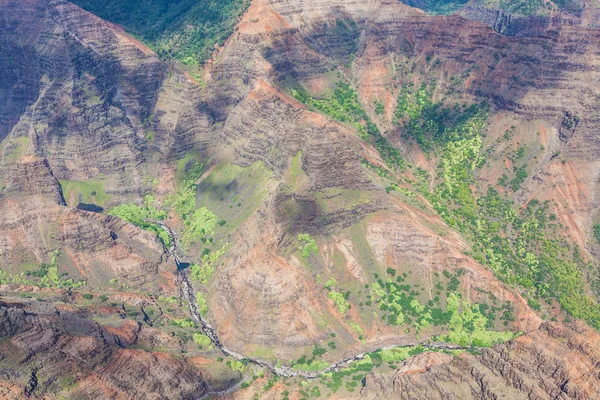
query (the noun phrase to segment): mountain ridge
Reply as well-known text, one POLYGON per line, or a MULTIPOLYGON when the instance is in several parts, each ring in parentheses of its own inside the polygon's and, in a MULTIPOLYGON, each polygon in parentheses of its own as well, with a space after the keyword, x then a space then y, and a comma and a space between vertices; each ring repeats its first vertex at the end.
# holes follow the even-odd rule
MULTIPOLYGON (((314 383, 320 394, 406 397, 405 387, 425 398, 435 396, 431 385, 422 386, 411 379, 472 374, 461 387, 436 390, 439 396, 559 395, 581 399, 598 387, 594 363, 584 362, 590 372, 586 379, 569 373, 571 360, 562 361, 561 380, 540 374, 539 383, 516 384, 529 369, 516 365, 518 356, 541 353, 553 364, 567 351, 560 340, 596 334, 580 322, 572 323, 567 312, 594 323, 597 243, 592 240, 596 188, 595 89, 586 82, 596 76, 598 31, 573 25, 535 26, 535 35, 507 36, 461 16, 431 17, 394 1, 253 1, 232 35, 198 77, 172 63, 165 63, 121 30, 64 1, 3 2, 4 18, 23 31, 1 30, 0 39, 22 61, 1 61, 2 76, 25 70, 2 96, 17 105, 5 120, 0 175, 0 216, 3 296, 11 316, 19 306, 36 315, 36 303, 66 307, 109 330, 131 325, 149 331, 143 341, 120 342, 129 361, 115 364, 123 371, 165 349, 166 358, 204 383, 179 391, 168 373, 158 397, 184 398, 241 386, 223 397, 281 396, 288 388, 231 359, 222 360, 190 320, 181 293, 181 278, 164 248, 169 245, 152 221, 157 220, 178 232, 193 277, 198 307, 231 350, 306 371, 374 346, 432 340, 463 341, 469 348, 504 333, 525 335, 477 355, 413 354, 395 374, 401 377, 414 366, 418 373, 402 379, 402 387, 386 380, 380 351, 369 356, 372 372, 357 393, 351 379, 326 377, 314 383), (521 371, 492 379, 497 363, 521 371), (75 209, 82 202, 107 210, 104 214, 75 209), (469 145, 457 164, 450 151, 469 145), (559 252, 557 264, 543 257, 550 250, 559 252), (18 297, 25 292, 40 298, 31 304, 18 297), (164 334, 171 338, 168 346, 156 345, 164 334), (496 256, 505 256, 500 268, 493 264, 496 256), (485 244, 485 234, 502 232, 485 244), (480 221, 476 230, 465 215, 480 221), (541 326, 542 317, 558 321, 541 326), (465 372, 474 368, 488 378, 465 372), (223 384, 207 389, 223 375, 223 384), (459 165, 473 165, 466 173, 459 165)), ((30 385, 31 372, 20 368, 2 385, 15 393, 97 396, 96 388, 112 387, 125 397, 133 390, 151 391, 145 382, 114 383, 111 361, 103 365, 94 388, 49 385, 52 376, 42 364, 55 352, 50 344, 36 353, 35 380, 46 385, 30 385)), ((20 354, 36 344, 12 329, 2 334, 10 362, 21 362, 20 354)), ((294 395, 301 398, 305 387, 292 381, 294 395)), ((389 364, 396 370, 402 359, 390 358, 389 364)), ((57 335, 69 337, 73 324, 57 335)), ((593 339, 585 338, 581 346, 592 346, 593 339)))

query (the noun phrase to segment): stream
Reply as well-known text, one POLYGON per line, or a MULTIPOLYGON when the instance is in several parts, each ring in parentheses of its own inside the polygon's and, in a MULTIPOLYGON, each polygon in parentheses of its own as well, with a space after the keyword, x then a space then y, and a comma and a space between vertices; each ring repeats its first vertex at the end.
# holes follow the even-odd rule
MULTIPOLYGON (((159 222, 154 222, 159 225, 168 233, 171 238, 173 246, 166 252, 174 258, 180 277, 180 290, 187 298, 192 317, 210 339, 214 347, 219 349, 224 355, 232 357, 239 360, 244 360, 251 364, 267 369, 271 373, 276 376, 283 377, 300 377, 306 379, 315 379, 326 373, 341 370, 356 361, 363 360, 368 353, 361 353, 352 357, 346 358, 332 364, 327 368, 317 371, 301 371, 285 366, 275 366, 264 360, 254 358, 240 354, 228 349, 220 340, 216 330, 212 326, 209 321, 202 316, 198 310, 196 299, 188 269, 181 269, 180 266, 185 265, 178 255, 177 249, 178 247, 175 235, 171 228, 159 222)), ((399 346, 406 347, 414 347, 421 346, 428 349, 445 350, 466 350, 470 348, 466 347, 444 344, 433 344, 431 345, 419 343, 407 344, 392 345, 381 347, 372 351, 391 349, 399 346)))

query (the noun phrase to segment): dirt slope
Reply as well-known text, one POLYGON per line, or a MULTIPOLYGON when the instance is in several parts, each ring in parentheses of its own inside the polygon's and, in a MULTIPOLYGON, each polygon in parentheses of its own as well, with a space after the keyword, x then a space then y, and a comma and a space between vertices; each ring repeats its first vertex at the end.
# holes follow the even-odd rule
MULTIPOLYGON (((177 296, 177 272, 156 234, 104 213, 86 211, 87 204, 107 211, 120 204, 144 205, 144 197, 152 194, 151 206, 165 211, 164 222, 178 232, 187 261, 212 268, 194 286, 206 301, 206 315, 228 348, 246 355, 288 365, 333 342, 315 361, 329 362, 384 347, 440 340, 452 333, 450 303, 459 296, 460 310, 483 309, 486 332, 521 332, 524 336, 475 355, 424 354, 409 360, 392 376, 369 375, 360 396, 408 398, 408 393, 427 398, 497 398, 502 395, 592 399, 598 388, 593 330, 566 316, 564 296, 544 300, 511 280, 500 280, 487 259, 477 256, 480 243, 462 227, 452 225, 430 195, 442 182, 442 150, 428 151, 407 135, 396 113, 404 85, 436 81, 430 98, 466 113, 468 105, 485 101, 490 108, 481 135, 481 152, 487 154, 470 185, 475 201, 483 199, 490 184, 522 211, 533 200, 547 203, 558 233, 576 254, 583 295, 595 305, 598 244, 593 237, 598 176, 598 88, 600 31, 564 21, 536 27, 523 36, 505 36, 484 24, 458 16, 433 17, 393 0, 254 0, 229 40, 199 76, 189 76, 175 64, 165 62, 119 28, 64 1, 0 1, 0 19, 9 22, 0 27, 0 134, 0 261, 3 283, 40 286, 36 273, 40 265, 53 265, 95 294, 124 291, 156 298, 177 296), (365 119, 358 122, 318 105, 336 95, 341 83, 353 88, 362 117, 371 120, 383 139, 364 139, 365 119), (216 216, 209 230, 188 240, 194 216, 178 210, 188 176, 193 176, 192 209, 206 207, 216 216), (560 370, 560 377, 544 368, 532 379, 530 361, 537 357, 560 370), (514 188, 501 184, 503 174, 514 180, 520 168, 528 173, 514 188), (390 165, 390 149, 398 149, 404 165, 390 165), (558 320, 540 328, 544 317, 558 320), (202 163, 201 174, 192 173, 202 163)), ((128 396, 129 390, 158 391, 162 397, 200 397, 212 388, 199 369, 173 355, 114 348, 113 342, 105 344, 102 371, 91 368, 68 393, 75 397, 128 396), (137 380, 150 372, 161 384, 137 380), (164 363, 154 371, 141 368, 147 364, 164 363)), ((64 387, 33 388, 21 373, 1 382, 6 393, 59 393, 64 387)), ((8 344, 31 350, 37 341, 7 329, 8 344)), ((22 332, 47 326, 29 313, 13 324, 22 332)), ((94 325, 84 339, 95 345, 104 328, 94 325)), ((42 356, 63 365, 49 344, 42 356)), ((71 324, 53 335, 70 340, 71 324)), ((191 357, 204 357, 203 349, 194 348, 191 357)), ((62 325, 62 316, 44 317, 62 325)))

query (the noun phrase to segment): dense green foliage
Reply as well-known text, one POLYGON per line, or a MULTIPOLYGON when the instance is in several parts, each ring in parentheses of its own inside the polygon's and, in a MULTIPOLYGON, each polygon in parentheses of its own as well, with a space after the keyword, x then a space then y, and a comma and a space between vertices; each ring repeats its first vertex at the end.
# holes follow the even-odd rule
POLYGON ((447 310, 451 315, 449 323, 449 334, 442 338, 443 340, 465 346, 490 347, 498 343, 502 343, 511 339, 515 336, 512 332, 503 332, 491 331, 487 329, 489 320, 483 314, 479 305, 472 305, 462 299, 455 293, 451 293, 447 298, 447 310), (463 308, 459 313, 459 307, 463 308))
POLYGON ((405 131, 404 136, 415 138, 418 144, 425 150, 429 150, 436 146, 442 146, 450 142, 455 142, 465 139, 474 139, 485 124, 487 107, 485 103, 461 107, 457 103, 452 107, 444 107, 442 103, 433 101, 433 94, 436 88, 436 81, 428 83, 423 83, 417 90, 412 83, 403 84, 397 103, 395 114, 396 122, 403 125, 405 131))
MULTIPOLYGON (((506 193, 502 194, 492 187, 488 187, 486 195, 478 198, 473 189, 477 184, 474 178, 475 171, 486 162, 482 152, 482 133, 486 120, 486 104, 447 108, 433 102, 431 86, 423 84, 416 92, 407 84, 400 94, 396 114, 408 137, 414 137, 425 151, 433 150, 439 154, 438 183, 432 191, 429 187, 430 178, 425 171, 418 171, 417 187, 446 222, 466 235, 473 243, 474 257, 479 261, 490 266, 497 276, 507 283, 521 285, 532 298, 557 299, 566 311, 578 318, 582 318, 596 327, 600 326, 600 305, 588 295, 582 271, 588 267, 582 262, 578 249, 571 247, 564 237, 556 233, 557 226, 549 220, 547 214, 549 203, 540 204, 537 200, 531 201, 526 207, 519 209, 506 193)), ((507 177, 502 177, 499 182, 515 192, 527 177, 526 166, 522 162, 524 151, 519 149, 514 156, 515 168, 515 178, 509 182, 507 177)))
POLYGON ((193 341, 197 344, 203 349, 212 350, 213 348, 211 340, 208 336, 200 333, 194 333, 193 337, 193 341))
POLYGON ((348 300, 350 292, 346 292, 345 294, 335 290, 335 287, 337 283, 335 279, 331 278, 330 280, 325 283, 325 288, 329 291, 328 296, 329 299, 333 300, 338 310, 343 315, 350 307, 348 300))
POLYGON ((203 64, 211 55, 215 45, 223 45, 225 41, 234 31, 234 27, 249 4, 249 0, 82 0, 74 0, 74 3, 106 20, 122 25, 130 32, 146 42, 161 56, 175 58, 187 64, 203 64))
POLYGON ((185 328, 196 328, 196 325, 191 318, 187 317, 189 318, 177 319, 174 320, 170 323, 173 325, 185 328))
POLYGON ((192 245, 200 241, 204 243, 210 242, 213 231, 219 222, 218 218, 212 211, 205 207, 198 208, 196 195, 197 191, 197 186, 196 182, 203 173, 205 168, 203 164, 195 162, 189 169, 180 183, 177 187, 175 193, 168 197, 165 203, 165 208, 170 208, 184 221, 184 225, 181 239, 181 243, 185 246, 192 245))
POLYGON ((204 316, 207 314, 208 310, 208 303, 204 296, 202 292, 197 292, 196 294, 196 298, 198 310, 200 314, 200 315, 204 316))
POLYGON ((143 229, 155 232, 157 236, 166 249, 170 249, 173 243, 168 233, 159 225, 153 221, 162 220, 166 218, 166 214, 164 211, 157 209, 154 205, 155 201, 153 196, 149 195, 144 198, 144 203, 141 207, 133 204, 123 204, 113 207, 108 213, 131 223, 143 229))
POLYGON ((308 258, 314 254, 318 254, 319 250, 315 240, 308 234, 298 234, 298 240, 301 244, 299 249, 303 258, 308 258))

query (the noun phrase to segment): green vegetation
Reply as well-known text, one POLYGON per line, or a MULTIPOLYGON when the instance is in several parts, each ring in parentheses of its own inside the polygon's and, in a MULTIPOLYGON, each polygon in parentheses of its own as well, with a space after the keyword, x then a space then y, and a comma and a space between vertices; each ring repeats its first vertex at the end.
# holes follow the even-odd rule
POLYGON ((8 138, 4 141, 5 145, 3 151, 3 159, 6 161, 13 162, 18 160, 22 155, 26 154, 29 147, 29 136, 22 136, 20 137, 12 137, 8 138))
POLYGON ((353 87, 346 83, 337 82, 335 86, 333 94, 328 98, 322 100, 311 97, 307 92, 301 89, 290 89, 291 94, 298 100, 304 104, 321 112, 328 115, 341 122, 345 122, 350 124, 358 130, 359 135, 362 139, 371 143, 379 152, 383 160, 392 168, 397 167, 404 168, 404 161, 401 156, 399 151, 390 143, 386 137, 382 135, 379 129, 363 109, 359 101, 358 96, 353 87))
POLYGON ((461 301, 459 293, 454 292, 458 289, 463 271, 459 270, 453 274, 444 270, 444 278, 440 277, 435 286, 438 294, 431 300, 424 304, 417 297, 421 294, 405 282, 406 274, 398 275, 395 280, 391 278, 397 275, 395 270, 388 269, 387 273, 390 277, 386 281, 376 276, 377 281, 370 285, 369 305, 372 299, 379 309, 382 320, 386 320, 391 325, 405 326, 405 333, 413 328, 417 335, 424 330, 431 330, 434 326, 446 330, 449 334, 441 336, 437 339, 466 346, 488 347, 494 344, 508 340, 514 337, 513 332, 499 332, 492 329, 499 313, 508 310, 509 305, 498 307, 485 304, 478 304, 472 305, 465 301, 461 301), (442 283, 443 278, 446 282, 445 289, 442 283), (447 295, 441 294, 444 289, 447 295))
POLYGON ((397 123, 403 122, 406 137, 414 138, 421 147, 427 151, 432 149, 435 145, 440 146, 450 143, 454 143, 464 140, 474 139, 484 126, 488 107, 485 103, 471 105, 467 107, 456 105, 452 107, 445 107, 442 103, 433 101, 433 96, 437 83, 433 81, 429 83, 422 83, 417 90, 412 83, 404 84, 399 95, 395 112, 395 118, 397 123))
POLYGON ((214 274, 217 261, 227 252, 229 243, 225 243, 217 251, 213 251, 208 247, 214 242, 213 237, 215 228, 225 226, 227 221, 221 220, 211 211, 205 207, 197 207, 196 195, 198 186, 196 182, 202 175, 205 169, 204 165, 199 163, 190 155, 181 159, 178 164, 178 177, 180 181, 175 192, 167 198, 163 207, 156 206, 154 197, 149 195, 144 198, 144 204, 140 206, 132 204, 125 204, 114 207, 108 213, 119 217, 143 229, 154 231, 168 250, 173 244, 169 235, 159 224, 151 221, 164 220, 167 216, 167 210, 172 209, 180 219, 184 221, 181 239, 182 246, 193 246, 199 241, 207 246, 203 250, 200 263, 193 263, 190 267, 192 280, 206 284, 214 274))
POLYGON ((464 0, 402 0, 406 3, 412 6, 420 8, 432 14, 449 14, 458 10, 467 3, 471 5, 478 5, 489 8, 496 9, 501 9, 511 13, 523 15, 544 14, 549 10, 558 8, 571 12, 577 12, 582 8, 581 1, 575 0, 552 0, 548 2, 543 0, 476 0, 472 1, 464 0))
POLYGON ((219 218, 213 212, 206 207, 197 208, 197 202, 196 195, 198 186, 196 182, 204 172, 205 166, 193 160, 183 157, 177 170, 183 173, 182 180, 175 190, 177 191, 166 199, 164 207, 173 209, 176 213, 184 222, 184 226, 181 239, 182 245, 187 246, 193 245, 200 241, 205 244, 212 241, 211 237, 214 233, 214 229, 218 226, 219 218))
MULTIPOLYGON (((581 318, 596 327, 600 327, 600 306, 590 295, 582 273, 588 267, 582 260, 578 249, 571 246, 564 237, 556 233, 556 225, 550 225, 547 214, 550 204, 532 200, 526 207, 519 209, 509 197, 490 186, 486 194, 478 198, 473 188, 478 186, 474 176, 475 172, 486 160, 481 154, 482 134, 486 122, 487 106, 483 104, 448 108, 432 102, 433 84, 424 84, 416 91, 409 85, 404 86, 400 95, 396 115, 408 137, 414 137, 425 151, 435 151, 439 156, 438 180, 433 190, 429 189, 429 178, 422 174, 417 174, 419 181, 415 186, 430 202, 446 223, 462 232, 473 244, 473 255, 476 260, 489 266, 500 279, 509 284, 520 284, 531 299, 557 299, 566 311, 577 318, 581 318)), ((527 177, 526 165, 515 166, 515 178, 509 182, 505 176, 500 180, 513 190, 517 190, 527 177)), ((513 162, 523 162, 524 150, 517 150, 513 162)), ((402 304, 402 313, 408 309, 402 304)))
POLYGON ((166 212, 158 209, 154 206, 155 201, 153 196, 149 195, 144 198, 144 205, 141 206, 137 206, 133 204, 124 204, 113 207, 108 213, 131 223, 143 229, 155 232, 157 236, 166 249, 170 249, 173 244, 169 235, 161 226, 156 223, 149 221, 158 220, 162 220, 166 218, 166 212))
POLYGON ((314 239, 308 234, 298 234, 298 241, 304 244, 299 247, 299 249, 303 258, 309 258, 311 255, 318 254, 319 248, 316 243, 314 239))
POLYGON ((170 196, 165 203, 165 207, 173 209, 181 218, 185 219, 196 210, 196 197, 197 187, 196 182, 204 172, 205 166, 192 159, 185 157, 179 161, 177 170, 180 177, 181 181, 176 189, 176 192, 170 196))
POLYGON ((333 289, 336 284, 336 280, 332 277, 327 283, 326 281, 325 288, 329 291, 328 298, 334 301, 339 312, 343 315, 350 307, 350 305, 347 300, 348 300, 350 292, 346 292, 346 294, 338 292, 333 289))
POLYGON ((315 344, 315 348, 312 352, 312 357, 308 360, 306 356, 303 356, 297 360, 292 363, 292 368, 299 371, 319 371, 329 367, 329 363, 325 361, 316 359, 323 356, 327 351, 325 348, 322 348, 315 344))
POLYGON ((198 185, 197 191, 198 195, 197 199, 199 205, 207 208, 220 217, 219 221, 227 220, 224 224, 217 223, 215 230, 215 238, 227 232, 233 232, 241 226, 259 208, 268 192, 269 188, 269 180, 272 173, 262 162, 258 161, 248 167, 243 167, 230 163, 217 164, 198 185))
POLYGON ((166 298, 163 296, 159 296, 158 299, 160 301, 166 302, 172 304, 177 304, 178 300, 175 296, 171 296, 166 298))
POLYGON ((208 336, 200 333, 194 333, 193 337, 193 341, 197 344, 203 349, 212 350, 213 348, 211 340, 208 336))
POLYGON ((233 33, 235 25, 239 20, 250 3, 248 0, 209 0, 205 1, 183 0, 147 0, 142 4, 133 0, 75 0, 74 3, 106 20, 122 25, 130 32, 143 40, 163 58, 171 57, 189 65, 203 64, 211 55, 215 45, 223 45, 226 39, 233 33))
POLYGON ((325 288, 328 290, 332 290, 333 287, 335 287, 337 282, 336 282, 335 278, 330 278, 325 284, 325 288))
MULTIPOLYGON (((328 388, 332 393, 336 393, 343 385, 350 392, 354 392, 359 386, 361 381, 375 368, 379 368, 386 364, 396 369, 396 364, 418 354, 428 351, 443 352, 454 355, 459 354, 464 351, 446 351, 418 346, 413 347, 399 347, 388 349, 379 350, 365 355, 363 359, 355 361, 338 371, 333 371, 325 373, 317 380, 320 386, 328 388)), ((305 382, 301 385, 305 393, 308 389, 308 383, 305 382)), ((311 392, 319 390, 319 386, 314 386, 311 390, 311 392)), ((302 394, 307 397, 306 393, 302 394)))
POLYGON ((308 360, 308 362, 306 363, 298 363, 293 365, 293 369, 300 371, 319 371, 324 369, 328 367, 329 365, 330 364, 325 361, 314 361, 308 360))
POLYGON ((204 296, 201 292, 197 292, 196 294, 196 298, 198 309, 198 313, 199 311, 200 315, 204 316, 207 314, 208 310, 208 303, 204 296))
POLYGON ((349 303, 345 300, 344 294, 331 290, 328 295, 328 298, 334 301, 338 310, 341 314, 344 314, 350 307, 349 303))
POLYGON ((192 214, 186 215, 182 241, 184 243, 194 243, 196 238, 204 241, 205 243, 207 236, 211 236, 218 220, 217 216, 205 207, 201 207, 194 211, 192 214))
MULTIPOLYGON (((77 289, 85 285, 85 281, 76 282, 71 278, 66 278, 67 273, 59 273, 58 263, 57 260, 60 254, 60 251, 56 250, 51 253, 51 260, 50 264, 42 263, 37 271, 26 271, 23 275, 36 278, 39 278, 39 283, 27 282, 28 284, 37 285, 41 287, 53 287, 69 289, 77 289)), ((4 280, 14 282, 6 282, 9 283, 18 283, 19 278, 21 278, 23 283, 27 281, 22 277, 16 277, 5 273, 0 275, 0 283, 4 280)), ((87 298, 85 294, 83 298, 87 298)), ((88 294, 87 296, 92 296, 88 294)))
POLYGON ((234 361, 228 361, 227 364, 232 370, 238 372, 242 374, 246 371, 246 365, 241 361, 236 360, 234 361))
POLYGON ((215 252, 206 252, 202 257, 202 261, 201 265, 195 264, 195 263, 190 266, 192 280, 199 281, 203 284, 207 284, 210 279, 214 275, 216 262, 225 254, 228 248, 229 244, 228 242, 215 252))
POLYGON ((451 315, 449 323, 449 327, 450 333, 441 339, 464 346, 489 347, 510 340, 516 336, 511 332, 501 332, 486 330, 489 320, 482 314, 480 305, 472 305, 465 301, 461 301, 459 295, 452 293, 447 298, 447 310, 451 315), (462 307, 462 312, 459 312, 459 307, 462 307))
POLYGON ((4 285, 5 284, 15 284, 32 285, 34 284, 25 278, 25 273, 19 274, 20 275, 11 274, 5 271, 1 268, 0 269, 0 284, 4 285))
POLYGON ((180 319, 176 319, 172 321, 172 325, 174 325, 185 328, 196 328, 196 325, 191 318, 187 317, 189 318, 180 319))
POLYGON ((65 199, 70 207, 76 207, 79 203, 94 204, 100 206, 104 206, 110 202, 110 195, 106 194, 104 187, 104 182, 99 180, 79 181, 60 180, 61 185, 65 199))

